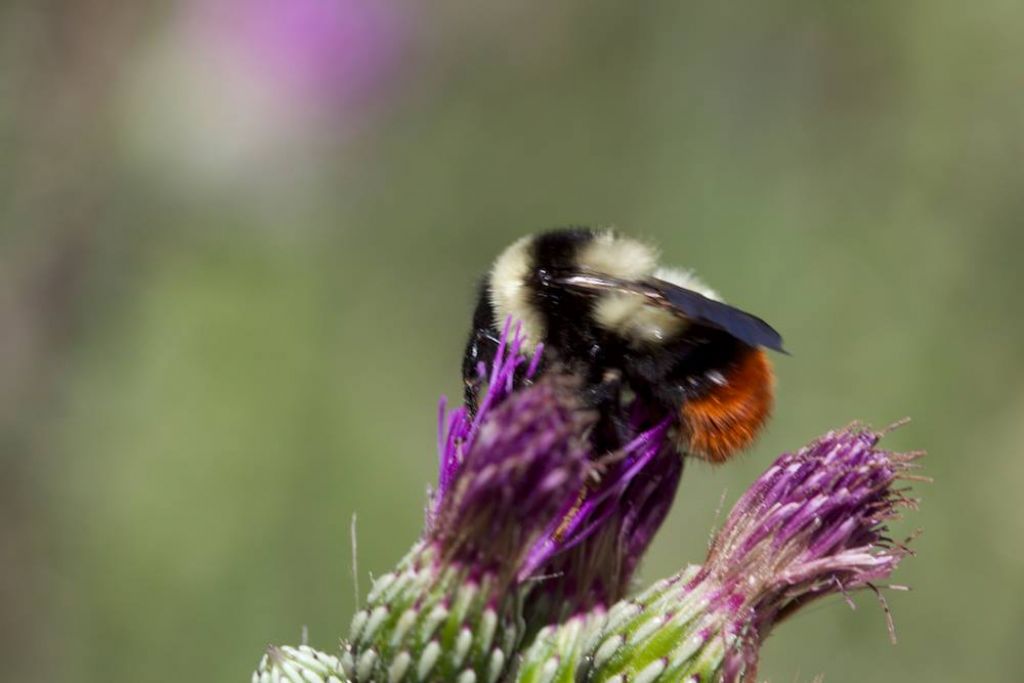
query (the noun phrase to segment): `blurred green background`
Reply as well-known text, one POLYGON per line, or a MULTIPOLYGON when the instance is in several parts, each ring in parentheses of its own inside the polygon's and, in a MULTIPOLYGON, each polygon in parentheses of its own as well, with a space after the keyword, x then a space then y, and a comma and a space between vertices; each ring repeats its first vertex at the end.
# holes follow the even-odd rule
POLYGON ((391 567, 420 532, 426 487, 434 478, 436 401, 441 392, 458 397, 460 357, 476 278, 504 245, 525 232, 568 223, 613 224, 662 246, 665 262, 692 266, 730 300, 770 319, 784 334, 793 357, 779 357, 776 420, 751 454, 723 468, 690 463, 676 505, 641 572, 647 581, 701 560, 720 500, 731 503, 777 453, 857 418, 881 426, 908 414, 913 422, 886 439, 892 448, 929 450, 921 511, 899 524, 898 537, 923 527, 917 553, 894 577, 915 591, 889 595, 900 643, 893 648, 874 597, 861 594, 858 611, 833 598, 780 627, 763 652, 762 677, 774 681, 1019 680, 1024 667, 1023 359, 1020 254, 1024 244, 1024 5, 1009 0, 828 3, 502 3, 329 0, 200 0, 179 3, 11 0, 0 7, 0 637, 5 681, 243 680, 268 643, 295 643, 308 624, 311 644, 330 649, 345 631, 354 605, 347 527, 358 513, 360 584, 391 567))

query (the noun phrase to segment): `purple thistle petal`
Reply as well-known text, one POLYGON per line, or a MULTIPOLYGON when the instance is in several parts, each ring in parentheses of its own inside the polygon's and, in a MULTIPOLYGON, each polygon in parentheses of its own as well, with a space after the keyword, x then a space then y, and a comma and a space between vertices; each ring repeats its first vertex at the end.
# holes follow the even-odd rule
POLYGON ((447 436, 450 430, 446 429, 447 425, 447 398, 443 395, 439 401, 438 411, 437 436, 437 444, 439 463, 439 473, 443 476, 444 471, 447 436))
MULTIPOLYGON (((475 417, 471 420, 467 410, 464 406, 452 411, 448 419, 446 433, 439 438, 439 483, 437 492, 433 497, 431 508, 436 508, 444 497, 453 478, 461 465, 463 454, 471 448, 480 423, 486 419, 492 408, 504 401, 512 391, 508 383, 524 362, 518 352, 525 340, 518 324, 512 332, 509 320, 505 326, 500 342, 499 349, 488 377, 486 368, 482 363, 478 369, 479 376, 488 378, 487 388, 475 417), (510 333, 513 339, 509 343, 510 333)), ((534 377, 533 372, 527 372, 525 377, 528 381, 534 377)), ((442 406, 447 402, 442 397, 442 406)))
POLYGON ((666 442, 666 424, 654 427, 630 445, 632 451, 620 459, 596 470, 597 480, 591 480, 583 494, 573 505, 561 526, 535 547, 529 559, 528 572, 549 577, 537 586, 527 607, 527 623, 536 628, 593 608, 606 606, 624 597, 635 569, 670 508, 681 477, 683 461, 666 442))

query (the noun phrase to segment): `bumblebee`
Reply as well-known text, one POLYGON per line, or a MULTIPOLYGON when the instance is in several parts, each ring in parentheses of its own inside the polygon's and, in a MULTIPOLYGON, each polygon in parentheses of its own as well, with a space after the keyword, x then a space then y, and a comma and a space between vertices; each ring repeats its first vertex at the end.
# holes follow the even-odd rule
POLYGON ((544 366, 558 365, 579 379, 584 402, 614 423, 621 420, 625 395, 659 415, 673 415, 676 421, 675 444, 681 452, 720 464, 750 445, 765 425, 772 409, 774 377, 766 349, 785 353, 780 334, 760 318, 729 305, 690 272, 659 266, 657 251, 649 245, 611 230, 573 227, 531 235, 518 240, 500 254, 481 283, 463 364, 467 406, 475 410, 480 380, 478 366, 494 359, 502 326, 508 317, 520 322, 527 352, 542 342, 544 366))

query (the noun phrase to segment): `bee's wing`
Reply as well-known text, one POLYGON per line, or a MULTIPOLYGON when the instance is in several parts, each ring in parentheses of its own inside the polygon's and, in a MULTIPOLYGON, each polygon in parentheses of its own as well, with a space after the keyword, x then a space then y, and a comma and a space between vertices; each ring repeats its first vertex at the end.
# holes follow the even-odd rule
POLYGON ((644 297, 653 305, 669 310, 683 318, 721 330, 750 346, 760 346, 784 353, 783 341, 779 333, 762 319, 732 306, 709 298, 699 293, 662 280, 652 278, 635 282, 602 275, 575 273, 557 279, 558 283, 569 288, 594 292, 620 291, 636 294, 644 297))

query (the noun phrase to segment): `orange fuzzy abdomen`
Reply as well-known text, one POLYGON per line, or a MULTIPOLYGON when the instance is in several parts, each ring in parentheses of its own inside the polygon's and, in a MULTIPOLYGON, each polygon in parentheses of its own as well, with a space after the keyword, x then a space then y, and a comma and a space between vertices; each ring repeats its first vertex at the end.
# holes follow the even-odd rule
POLYGON ((691 454, 716 463, 723 462, 749 445, 757 436, 767 420, 772 408, 774 379, 770 363, 765 352, 757 348, 747 348, 738 359, 722 372, 724 383, 713 387, 705 395, 685 401, 681 408, 680 448, 691 454))

